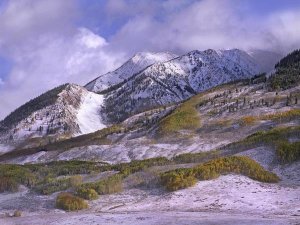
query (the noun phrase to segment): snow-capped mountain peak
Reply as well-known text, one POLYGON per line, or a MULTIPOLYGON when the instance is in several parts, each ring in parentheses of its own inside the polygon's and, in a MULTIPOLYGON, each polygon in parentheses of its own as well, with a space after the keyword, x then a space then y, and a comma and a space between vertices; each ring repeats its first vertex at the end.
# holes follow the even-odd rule
POLYGON ((122 82, 127 79, 151 65, 158 62, 164 62, 177 57, 177 55, 165 52, 160 52, 156 53, 152 52, 139 52, 131 58, 120 67, 114 71, 105 74, 100 76, 86 85, 85 87, 90 91, 98 93, 115 85, 122 82))
POLYGON ((116 87, 106 94, 105 105, 104 110, 110 121, 121 121, 127 118, 131 115, 146 110, 163 105, 179 102, 188 98, 199 92, 206 90, 217 85, 239 79, 243 79, 251 77, 260 72, 258 66, 250 55, 243 51, 237 49, 229 50, 217 50, 210 49, 203 51, 195 50, 183 55, 164 62, 155 63, 140 72, 129 80, 116 87))

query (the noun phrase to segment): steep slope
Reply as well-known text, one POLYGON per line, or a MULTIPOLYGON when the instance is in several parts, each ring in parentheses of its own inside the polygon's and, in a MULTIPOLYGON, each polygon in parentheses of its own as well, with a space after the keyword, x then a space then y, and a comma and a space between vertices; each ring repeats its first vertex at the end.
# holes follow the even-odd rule
POLYGON ((108 93, 106 95, 104 111, 109 122, 117 121, 121 121, 127 118, 131 115, 159 106, 170 104, 184 100, 202 91, 226 82, 242 79, 249 78, 260 72, 259 67, 251 57, 247 53, 237 49, 229 50, 223 50, 217 51, 209 49, 205 51, 194 51, 166 62, 153 64, 121 85, 117 86, 108 93))
POLYGON ((83 87, 73 84, 65 84, 49 91, 32 100, 21 106, 0 122, 0 139, 2 143, 11 143, 32 138, 50 136, 59 138, 66 137, 92 132, 105 127, 101 122, 101 118, 99 113, 103 98, 102 96, 88 91, 83 87))
POLYGON ((274 69, 274 65, 284 56, 282 55, 274 52, 256 49, 254 49, 252 50, 247 52, 255 61, 259 66, 260 70, 260 72, 263 72, 268 73, 274 69))
POLYGON ((274 74, 271 75, 270 80, 270 87, 274 90, 287 89, 296 86, 300 84, 300 50, 295 50, 279 61, 276 65, 274 74))
POLYGON ((137 73, 141 71, 150 65, 154 64, 154 63, 167 61, 173 58, 178 57, 174 54, 163 52, 154 53, 150 52, 142 52, 135 55, 120 67, 114 71, 100 76, 84 86, 90 91, 96 92, 100 92, 127 79, 137 73))

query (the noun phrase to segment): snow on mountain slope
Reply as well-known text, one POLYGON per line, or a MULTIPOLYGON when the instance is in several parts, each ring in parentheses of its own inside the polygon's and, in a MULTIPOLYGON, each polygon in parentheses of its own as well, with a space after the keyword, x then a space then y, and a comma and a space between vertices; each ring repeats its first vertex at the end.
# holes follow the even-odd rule
POLYGON ((150 65, 154 64, 154 63, 167 61, 176 57, 178 57, 174 54, 163 52, 154 53, 148 52, 142 52, 135 55, 120 67, 114 71, 105 74, 100 76, 94 80, 89 83, 85 86, 89 91, 100 92, 129 78, 135 74, 141 71, 150 65))
POLYGON ((179 102, 188 98, 199 92, 221 84, 235 80, 249 78, 260 72, 259 67, 255 62, 253 58, 245 52, 237 49, 227 50, 221 50, 217 51, 210 49, 205 51, 194 51, 166 62, 156 63, 148 67, 144 70, 121 85, 117 86, 106 94, 104 111, 107 115, 110 121, 121 121, 127 118, 133 114, 159 106, 179 102))
POLYGON ((0 144, 0 155, 5 154, 5 153, 10 151, 14 149, 12 148, 14 147, 6 145, 2 144, 0 144))
POLYGON ((30 101, 20 107, 3 120, 0 124, 7 125, 6 129, 2 129, 0 133, 0 138, 10 142, 36 137, 42 137, 48 135, 67 134, 71 134, 80 130, 76 122, 76 111, 80 104, 83 95, 86 90, 78 85, 71 84, 67 84, 53 89, 30 101))
POLYGON ((87 91, 86 89, 78 85, 72 84, 67 84, 53 89, 30 101, 20 107, 0 122, 1 127, 0 134, 0 143, 12 143, 33 138, 46 136, 56 138, 67 137, 92 132, 105 127, 104 123, 101 123, 100 110, 103 100, 103 96, 87 91))
POLYGON ((165 106, 182 101, 200 92, 223 83, 239 79, 248 78, 260 72, 260 68, 255 59, 246 53, 238 49, 214 51, 210 49, 205 51, 193 51, 176 58, 175 54, 163 53, 138 53, 118 69, 112 72, 103 75, 86 85, 87 90, 79 85, 63 85, 48 92, 35 99, 30 101, 0 122, 0 138, 6 142, 37 137, 61 135, 70 136, 92 132, 105 127, 104 123, 115 123, 120 122, 138 113, 160 106, 165 106), (88 91, 97 92, 105 91, 105 95, 99 95, 88 91))
POLYGON ((91 92, 88 92, 84 97, 78 111, 77 117, 78 123, 80 130, 80 134, 84 134, 94 132, 100 129, 102 129, 106 127, 101 121, 100 113, 101 107, 103 103, 103 95, 99 95, 91 92))

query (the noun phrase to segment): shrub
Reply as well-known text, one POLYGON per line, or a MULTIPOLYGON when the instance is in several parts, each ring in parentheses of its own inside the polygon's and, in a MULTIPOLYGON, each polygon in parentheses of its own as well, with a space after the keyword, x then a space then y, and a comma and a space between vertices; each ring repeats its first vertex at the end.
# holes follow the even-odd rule
POLYGON ((155 157, 157 158, 153 158, 142 160, 134 160, 129 163, 122 163, 112 166, 112 170, 113 169, 120 172, 121 175, 127 176, 133 173, 143 170, 152 166, 159 166, 169 164, 171 163, 171 161, 164 157, 155 157))
POLYGON ((290 143, 286 141, 284 141, 279 143, 277 148, 276 153, 280 162, 283 163, 290 163, 296 161, 300 159, 300 142, 290 143))
POLYGON ((194 185, 196 181, 196 177, 199 180, 207 180, 216 178, 221 175, 232 173, 241 174, 258 181, 271 183, 280 181, 276 174, 270 172, 265 170, 262 166, 253 160, 247 157, 243 156, 229 156, 231 157, 226 157, 215 159, 203 164, 201 164, 193 168, 184 168, 178 169, 171 171, 166 172, 161 175, 161 183, 167 190, 172 191, 180 189, 194 185))
POLYGON ((292 109, 287 111, 281 112, 280 112, 272 114, 265 115, 260 117, 261 119, 272 120, 283 122, 285 121, 289 121, 295 119, 300 118, 300 109, 292 109))
POLYGON ((88 208, 88 205, 85 200, 79 197, 75 196, 70 193, 64 192, 63 192, 59 194, 56 199, 56 206, 57 208, 69 211, 72 211, 84 209, 88 208))
POLYGON ((123 191, 122 178, 122 176, 118 174, 117 174, 110 177, 100 181, 91 183, 86 183, 79 186, 79 188, 94 189, 99 195, 110 194, 119 192, 123 191))
POLYGON ((13 179, 9 177, 1 176, 0 179, 0 193, 3 192, 7 191, 12 192, 16 192, 18 190, 18 186, 19 186, 17 182, 13 179))
POLYGON ((205 180, 214 178, 220 175, 231 173, 235 173, 244 175, 249 177, 249 178, 263 182, 273 183, 274 182, 278 182, 279 178, 275 174, 265 170, 260 164, 248 157, 242 156, 232 156, 228 157, 225 157, 213 160, 193 168, 196 177, 200 180, 205 180))
POLYGON ((240 123, 241 125, 246 126, 251 125, 255 123, 256 119, 254 116, 245 116, 241 118, 240 123))
POLYGON ((47 195, 60 191, 66 190, 71 187, 75 187, 71 185, 71 178, 45 178, 42 182, 38 184, 35 188, 36 191, 42 194, 47 195))
POLYGON ((82 176, 78 175, 70 177, 69 182, 70 182, 70 186, 72 187, 76 187, 80 185, 82 182, 82 176))
POLYGON ((21 217, 22 213, 20 210, 16 210, 16 212, 15 210, 13 216, 16 217, 21 217))
POLYGON ((18 185, 22 184, 26 186, 31 187, 35 184, 37 179, 35 175, 31 173, 31 171, 19 165, 15 165, 4 164, 0 165, 0 192, 7 191, 17 191, 18 185))
POLYGON ((76 194, 78 196, 87 200, 94 200, 99 198, 98 194, 94 189, 90 188, 81 187, 77 189, 76 194))
POLYGON ((175 171, 168 173, 166 173, 161 176, 161 179, 162 183, 168 191, 174 191, 192 186, 197 182, 197 178, 196 180, 194 173, 191 171, 185 171, 177 170, 179 171, 175 171))

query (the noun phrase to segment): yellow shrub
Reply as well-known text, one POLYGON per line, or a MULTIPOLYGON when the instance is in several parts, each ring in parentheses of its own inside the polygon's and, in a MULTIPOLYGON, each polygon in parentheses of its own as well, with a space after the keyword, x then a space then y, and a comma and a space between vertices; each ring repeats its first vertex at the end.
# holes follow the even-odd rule
POLYGON ((252 116, 245 116, 241 118, 241 120, 240 124, 244 126, 246 126, 254 124, 256 120, 256 117, 252 116))
POLYGON ((59 194, 56 199, 56 206, 57 208, 69 211, 72 211, 84 209, 88 208, 88 204, 82 198, 74 196, 71 193, 63 192, 59 194))

